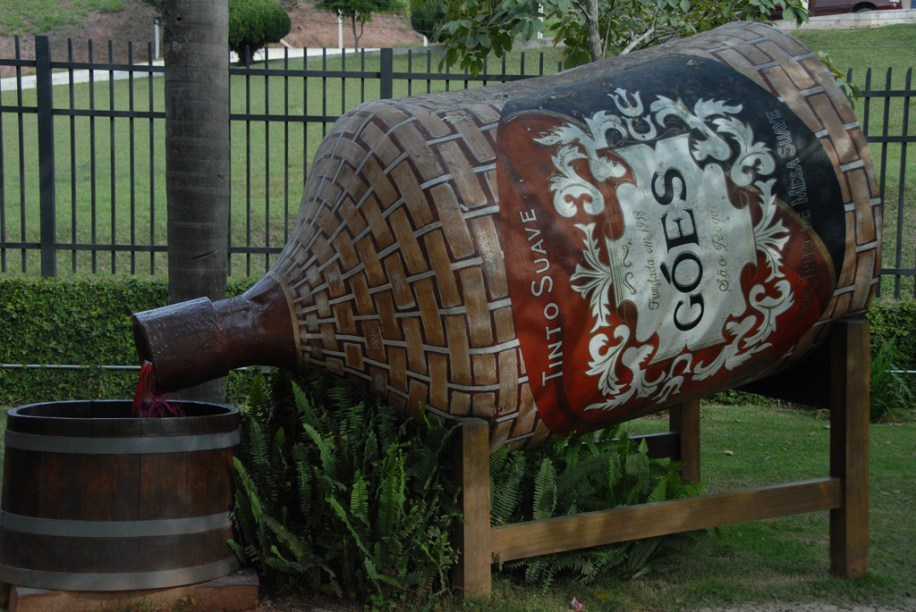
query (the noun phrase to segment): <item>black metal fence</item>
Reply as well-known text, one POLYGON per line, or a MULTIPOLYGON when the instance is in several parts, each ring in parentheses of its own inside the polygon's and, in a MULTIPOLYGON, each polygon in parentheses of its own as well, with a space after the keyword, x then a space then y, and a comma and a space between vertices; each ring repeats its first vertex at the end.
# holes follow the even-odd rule
MULTIPOLYGON (((163 67, 151 61, 135 64, 133 46, 128 46, 125 61, 115 62, 112 42, 100 54, 90 44, 77 55, 69 44, 64 59, 53 59, 48 38, 36 37, 34 57, 24 58, 18 46, 14 58, 0 58, 0 71, 9 72, 0 89, 0 273, 52 276, 71 273, 151 275, 164 272, 166 243, 165 203, 163 67)), ((488 68, 479 77, 439 70, 439 56, 435 50, 387 50, 339 54, 325 49, 316 56, 299 58, 287 49, 279 60, 230 68, 232 195, 229 227, 230 275, 261 276, 285 244, 314 152, 329 127, 343 112, 364 101, 484 85, 559 71, 558 57, 552 49, 532 50, 488 68)), ((913 91, 911 69, 905 74, 849 74, 849 80, 859 85, 858 115, 871 144, 885 200, 885 243, 881 293, 898 297, 916 295, 916 238, 913 221, 916 199, 914 170, 907 175, 907 146, 916 140, 909 132, 909 115, 913 91)))

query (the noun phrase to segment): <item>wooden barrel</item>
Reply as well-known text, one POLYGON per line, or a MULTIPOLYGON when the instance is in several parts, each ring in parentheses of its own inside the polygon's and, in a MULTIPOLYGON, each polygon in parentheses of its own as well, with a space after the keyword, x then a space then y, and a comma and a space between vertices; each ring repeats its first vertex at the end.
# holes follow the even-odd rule
POLYGON ((44 402, 14 408, 8 413, 0 522, 0 581, 24 586, 65 590, 112 591, 157 588, 202 582, 231 573, 238 567, 236 559, 226 542, 232 536, 233 474, 232 459, 239 442, 239 412, 233 407, 193 402, 178 402, 187 417, 130 419, 130 400, 44 402))

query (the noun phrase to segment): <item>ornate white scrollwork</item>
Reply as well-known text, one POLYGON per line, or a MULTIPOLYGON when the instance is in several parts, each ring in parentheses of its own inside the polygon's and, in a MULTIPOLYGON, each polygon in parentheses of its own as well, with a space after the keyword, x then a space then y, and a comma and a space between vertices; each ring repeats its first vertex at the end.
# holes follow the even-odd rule
MULTIPOLYGON (((723 276, 738 265, 763 263, 770 271, 744 295, 735 277, 722 297, 733 305, 711 318, 718 328, 695 332, 705 336, 699 340, 678 338, 692 335, 678 320, 654 330, 618 318, 613 307, 634 294, 634 270, 643 269, 671 284, 692 285, 667 269, 658 256, 661 233, 670 241, 669 232, 705 231, 690 210, 675 224, 660 213, 676 210, 661 200, 657 219, 644 221, 643 237, 633 233, 615 239, 597 235, 598 222, 578 223, 574 226, 582 233, 582 256, 571 278, 574 288, 588 303, 593 321, 588 375, 593 376, 603 400, 586 409, 612 410, 635 397, 661 401, 678 392, 685 381, 707 379, 723 369, 731 371, 770 345, 768 340, 776 329, 777 320, 796 300, 784 271, 782 253, 790 234, 778 217, 773 174, 777 164, 768 145, 755 139, 753 129, 736 116, 743 107, 703 98, 690 108, 679 99, 659 97, 646 108, 639 94, 619 89, 609 96, 617 112, 600 111, 580 122, 567 122, 534 139, 541 145, 558 147, 552 158, 555 170, 549 181, 555 211, 566 219, 583 213, 593 217, 609 214, 602 190, 615 190, 626 225, 651 217, 636 195, 656 194, 664 187, 684 198, 701 197, 719 186, 726 193, 726 179, 736 186, 756 191, 760 218, 752 225, 750 210, 731 204, 724 195, 716 195, 722 202, 695 201, 696 209, 718 205, 735 228, 746 228, 746 263, 730 263, 727 251, 718 256, 723 276), (705 363, 684 348, 718 346, 717 354, 705 363), (664 370, 653 379, 646 378, 650 364, 671 358, 664 370), (677 174, 667 185, 665 169, 677 174), (633 178, 646 184, 632 187, 633 178)), ((664 304, 703 315, 705 304, 696 300, 682 304, 664 304)), ((696 268, 684 267, 692 279, 703 271, 700 255, 694 255, 696 268)), ((645 312, 640 307, 637 317, 661 322, 661 314, 645 312)))

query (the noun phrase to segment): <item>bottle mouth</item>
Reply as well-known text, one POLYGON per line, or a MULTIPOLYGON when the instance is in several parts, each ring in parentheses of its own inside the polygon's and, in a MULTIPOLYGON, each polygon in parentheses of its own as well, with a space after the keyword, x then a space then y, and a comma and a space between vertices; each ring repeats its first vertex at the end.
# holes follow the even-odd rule
POLYGON ((139 324, 136 318, 136 314, 132 318, 132 330, 134 342, 138 355, 141 361, 152 362, 152 352, 143 326, 139 324))
POLYGON ((266 276, 243 295, 214 302, 204 297, 137 313, 132 316, 132 328, 135 345, 140 359, 151 362, 156 372, 155 392, 159 394, 183 389, 225 376, 233 368, 251 365, 278 366, 292 368, 297 365, 296 329, 287 297, 277 282, 266 276))
POLYGON ((134 314, 132 318, 133 335, 138 354, 141 359, 152 363, 156 372, 155 392, 162 393, 186 388, 227 375, 232 366, 226 334, 214 304, 207 297, 188 301, 134 314))

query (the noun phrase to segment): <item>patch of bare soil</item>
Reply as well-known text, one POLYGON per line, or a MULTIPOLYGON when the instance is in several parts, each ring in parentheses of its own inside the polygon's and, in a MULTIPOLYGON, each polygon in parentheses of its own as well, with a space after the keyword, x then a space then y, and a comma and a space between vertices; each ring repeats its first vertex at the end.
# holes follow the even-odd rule
MULTIPOLYGON (((129 2, 123 11, 91 14, 82 24, 63 27, 49 34, 53 61, 101 62, 108 63, 146 62, 154 49, 154 9, 138 2, 129 2)), ((317 10, 309 2, 302 2, 289 11, 292 27, 284 42, 292 48, 338 47, 338 20, 335 14, 317 10)), ((422 36, 412 29, 406 16, 377 14, 366 24, 360 40, 360 47, 395 47, 422 43, 422 36)), ((0 36, 0 59, 16 59, 16 38, 11 36, 0 36)), ((19 57, 30 60, 34 58, 34 36, 21 36, 18 41, 19 57)), ((354 47, 354 38, 351 27, 345 18, 342 29, 344 47, 354 47)), ((0 76, 10 76, 16 73, 14 67, 2 66, 0 76)))
MULTIPOLYGON (((338 20, 336 15, 312 8, 310 4, 302 3, 289 12, 292 24, 291 31, 284 41, 293 48, 317 48, 338 46, 338 20)), ((409 19, 405 16, 377 14, 372 16, 372 20, 366 24, 360 39, 360 46, 372 48, 385 47, 393 47, 422 44, 423 37, 411 28, 409 19)), ((343 47, 354 47, 354 38, 351 25, 345 18, 342 25, 343 47)))

